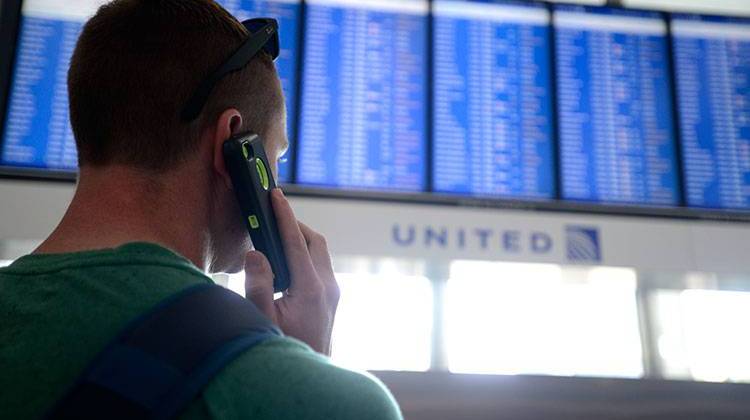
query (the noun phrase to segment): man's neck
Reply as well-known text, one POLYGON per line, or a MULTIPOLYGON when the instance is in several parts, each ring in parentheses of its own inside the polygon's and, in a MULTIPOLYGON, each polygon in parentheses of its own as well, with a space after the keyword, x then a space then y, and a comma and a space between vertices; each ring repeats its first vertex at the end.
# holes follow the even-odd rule
MULTIPOLYGON (((156 176, 142 174, 123 166, 109 166, 105 168, 86 168, 82 169, 75 195, 65 215, 55 230, 34 252, 42 254, 72 252, 116 247, 131 242, 152 242, 169 248, 188 259, 201 269, 205 270, 209 252, 208 232, 203 227, 207 226, 208 205, 196 185, 184 185, 178 190, 168 186, 176 183, 155 182, 156 176)), ((169 174, 170 178, 179 174, 169 174)))

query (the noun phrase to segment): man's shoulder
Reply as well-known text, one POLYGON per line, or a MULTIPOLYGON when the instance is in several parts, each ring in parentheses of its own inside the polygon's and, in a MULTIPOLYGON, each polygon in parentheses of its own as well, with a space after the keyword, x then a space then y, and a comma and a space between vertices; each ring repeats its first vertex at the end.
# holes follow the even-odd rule
POLYGON ((270 340, 247 352, 231 363, 208 385, 203 395, 201 411, 206 410, 209 417, 220 418, 328 419, 347 419, 351 418, 394 420, 402 418, 397 404, 385 386, 371 375, 341 368, 296 340, 284 338, 270 340))

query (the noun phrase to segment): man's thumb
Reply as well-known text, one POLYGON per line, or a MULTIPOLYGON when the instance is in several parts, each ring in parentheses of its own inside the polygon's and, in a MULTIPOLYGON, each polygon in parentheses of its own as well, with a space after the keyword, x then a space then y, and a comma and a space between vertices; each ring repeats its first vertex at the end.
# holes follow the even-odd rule
POLYGON ((245 282, 246 298, 253 302, 260 310, 260 311, 273 320, 275 320, 274 305, 273 273, 270 265, 266 257, 261 253, 257 251, 251 251, 247 253, 245 261, 245 282))

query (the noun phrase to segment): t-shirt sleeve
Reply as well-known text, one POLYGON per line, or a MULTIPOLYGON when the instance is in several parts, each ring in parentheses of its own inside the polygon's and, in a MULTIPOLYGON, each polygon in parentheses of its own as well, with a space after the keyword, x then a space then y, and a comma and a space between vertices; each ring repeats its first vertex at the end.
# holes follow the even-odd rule
POLYGON ((332 364, 328 359, 314 352, 305 345, 294 340, 284 338, 265 343, 239 357, 218 374, 205 389, 201 400, 197 401, 187 410, 183 418, 260 419, 307 419, 311 420, 326 419, 401 420, 402 416, 394 398, 384 385, 372 375, 345 369, 332 364))

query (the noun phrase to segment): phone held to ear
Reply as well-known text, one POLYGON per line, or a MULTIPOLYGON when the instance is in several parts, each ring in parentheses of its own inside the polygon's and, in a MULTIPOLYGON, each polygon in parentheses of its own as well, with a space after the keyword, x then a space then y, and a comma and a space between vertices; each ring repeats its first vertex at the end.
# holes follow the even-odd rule
POLYGON ((266 256, 274 273, 274 292, 280 292, 288 289, 291 281, 274 211, 271 202, 271 192, 276 186, 265 151, 262 144, 262 140, 258 135, 251 133, 241 133, 223 142, 223 151, 225 162, 242 214, 243 219, 255 248, 266 256))

